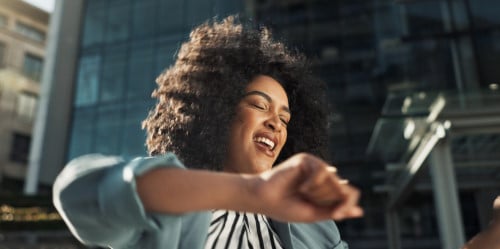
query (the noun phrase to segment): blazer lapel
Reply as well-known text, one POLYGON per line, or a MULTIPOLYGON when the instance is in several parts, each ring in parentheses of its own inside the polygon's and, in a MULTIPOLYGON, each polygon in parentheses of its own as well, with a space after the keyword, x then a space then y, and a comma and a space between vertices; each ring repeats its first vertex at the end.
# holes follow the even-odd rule
POLYGON ((293 246, 291 237, 290 224, 277 221, 271 220, 271 223, 276 232, 280 239, 280 240, 283 244, 284 249, 293 249, 293 246))

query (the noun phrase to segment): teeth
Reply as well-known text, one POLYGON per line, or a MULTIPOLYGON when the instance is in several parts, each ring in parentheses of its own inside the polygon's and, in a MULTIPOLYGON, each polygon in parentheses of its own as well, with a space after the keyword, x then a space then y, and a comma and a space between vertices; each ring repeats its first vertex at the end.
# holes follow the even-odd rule
POLYGON ((256 137, 254 140, 254 141, 263 143, 270 147, 271 150, 274 149, 275 143, 269 139, 268 139, 264 137, 256 137))

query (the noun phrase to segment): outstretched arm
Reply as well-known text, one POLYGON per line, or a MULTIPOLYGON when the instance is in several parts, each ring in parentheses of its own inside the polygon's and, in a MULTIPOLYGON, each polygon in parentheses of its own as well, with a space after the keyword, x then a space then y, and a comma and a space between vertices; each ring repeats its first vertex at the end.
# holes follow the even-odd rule
POLYGON ((160 168, 147 172, 137 178, 137 191, 146 211, 172 213, 177 214, 195 211, 215 209, 225 209, 257 213, 261 213, 278 220, 285 221, 308 222, 330 219, 341 219, 358 217, 362 215, 362 210, 358 205, 359 191, 342 181, 335 173, 331 171, 326 163, 318 158, 308 154, 301 153, 293 156, 272 169, 258 175, 233 174, 198 170, 189 170, 174 168, 160 168))

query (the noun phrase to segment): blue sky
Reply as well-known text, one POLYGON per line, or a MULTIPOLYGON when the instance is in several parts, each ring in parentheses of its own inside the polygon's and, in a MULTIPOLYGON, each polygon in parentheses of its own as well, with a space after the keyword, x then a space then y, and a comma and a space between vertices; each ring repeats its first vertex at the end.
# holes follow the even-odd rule
POLYGON ((22 0, 29 3, 30 3, 35 6, 46 11, 51 12, 53 11, 55 0, 22 0))

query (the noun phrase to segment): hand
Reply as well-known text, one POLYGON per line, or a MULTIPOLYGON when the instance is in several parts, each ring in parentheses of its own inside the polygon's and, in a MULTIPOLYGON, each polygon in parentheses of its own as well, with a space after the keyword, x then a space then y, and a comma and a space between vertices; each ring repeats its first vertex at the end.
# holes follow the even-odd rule
POLYGON ((301 153, 291 157, 272 169, 263 173, 258 176, 258 181, 255 187, 255 192, 258 197, 257 203, 259 204, 257 211, 278 220, 284 221, 305 222, 311 222, 329 219, 341 220, 342 219, 360 217, 363 213, 362 209, 358 206, 358 202, 360 194, 358 190, 339 178, 331 169, 327 163, 316 157, 305 153, 301 153))
POLYGON ((357 189, 350 185, 348 180, 340 178, 337 174, 337 170, 335 167, 326 165, 328 167, 315 167, 310 169, 309 176, 307 180, 302 183, 299 189, 306 199, 317 205, 333 208, 336 208, 335 212, 332 216, 333 219, 338 220, 351 217, 358 217, 358 215, 362 215, 362 211, 352 207, 356 205, 359 199, 360 192, 357 189), (334 191, 333 185, 341 191, 334 191))
POLYGON ((498 227, 499 229, 500 227, 500 194, 499 197, 498 195, 494 201, 493 208, 493 216, 492 223, 498 227))
POLYGON ((462 249, 500 249, 500 196, 496 196, 498 197, 494 200, 493 207, 493 214, 491 222, 487 228, 476 235, 470 240, 466 244, 462 249))

